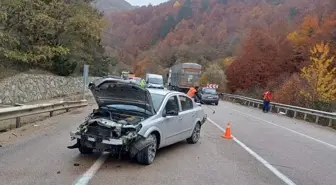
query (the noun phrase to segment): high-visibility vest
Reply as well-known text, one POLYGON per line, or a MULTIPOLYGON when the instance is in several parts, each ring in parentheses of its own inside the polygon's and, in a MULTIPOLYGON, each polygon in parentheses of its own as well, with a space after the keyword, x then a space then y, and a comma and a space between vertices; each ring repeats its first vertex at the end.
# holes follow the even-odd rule
POLYGON ((141 80, 140 85, 140 86, 145 87, 145 80, 141 80))
POLYGON ((197 90, 195 88, 191 87, 187 93, 187 97, 188 96, 191 98, 196 95, 197 90))

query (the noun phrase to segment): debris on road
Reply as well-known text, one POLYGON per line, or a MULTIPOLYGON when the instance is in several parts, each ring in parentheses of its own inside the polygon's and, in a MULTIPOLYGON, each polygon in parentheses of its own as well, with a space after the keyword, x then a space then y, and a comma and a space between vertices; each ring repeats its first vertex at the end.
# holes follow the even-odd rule
POLYGON ((62 172, 58 171, 57 174, 60 174, 62 172))
POLYGON ((77 163, 74 163, 74 166, 79 166, 81 164, 77 163))
POLYGON ((12 135, 16 136, 17 138, 18 136, 16 134, 12 133, 12 135))

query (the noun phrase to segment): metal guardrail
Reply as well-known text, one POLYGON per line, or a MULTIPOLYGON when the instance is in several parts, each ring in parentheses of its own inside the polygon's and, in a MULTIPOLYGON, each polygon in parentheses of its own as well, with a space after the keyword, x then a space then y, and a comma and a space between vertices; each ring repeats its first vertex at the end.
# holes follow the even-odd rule
POLYGON ((50 113, 50 117, 52 117, 55 111, 66 110, 66 112, 73 108, 78 108, 87 106, 88 104, 86 100, 82 100, 80 101, 70 101, 55 103, 44 104, 32 105, 23 105, 16 107, 12 107, 4 108, 0 109, 0 121, 12 119, 16 119, 16 128, 22 127, 21 126, 20 118, 23 117, 28 116, 45 113, 49 112, 50 113))
MULTIPOLYGON (((295 106, 288 105, 279 103, 271 102, 270 109, 271 112, 274 107, 278 110, 275 112, 279 113, 282 108, 285 112, 286 116, 289 110, 294 112, 293 118, 297 117, 298 113, 300 113, 304 114, 303 120, 307 120, 307 115, 310 115, 315 116, 315 123, 318 123, 320 118, 324 118, 329 119, 329 121, 328 126, 331 127, 332 125, 333 120, 336 120, 336 113, 334 113, 322 111, 311 109, 295 106)), ((262 105, 263 105, 263 101, 258 99, 255 99, 238 95, 229 94, 225 93, 221 93, 222 99, 225 100, 234 102, 237 101, 241 101, 239 102, 245 105, 255 107, 256 104, 258 108, 262 105)))

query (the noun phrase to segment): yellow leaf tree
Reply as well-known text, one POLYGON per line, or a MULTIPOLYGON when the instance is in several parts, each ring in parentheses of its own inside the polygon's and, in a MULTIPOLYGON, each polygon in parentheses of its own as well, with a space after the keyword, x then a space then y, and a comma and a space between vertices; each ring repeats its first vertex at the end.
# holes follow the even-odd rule
POLYGON ((310 51, 311 55, 311 63, 309 66, 305 67, 301 70, 301 75, 308 83, 308 87, 306 90, 302 90, 301 93, 312 102, 317 102, 315 101, 324 102, 330 102, 336 100, 336 68, 333 66, 334 56, 328 58, 329 50, 329 45, 322 42, 320 44, 316 44, 310 51))
POLYGON ((179 2, 180 1, 176 1, 173 6, 175 8, 177 8, 181 6, 179 2))

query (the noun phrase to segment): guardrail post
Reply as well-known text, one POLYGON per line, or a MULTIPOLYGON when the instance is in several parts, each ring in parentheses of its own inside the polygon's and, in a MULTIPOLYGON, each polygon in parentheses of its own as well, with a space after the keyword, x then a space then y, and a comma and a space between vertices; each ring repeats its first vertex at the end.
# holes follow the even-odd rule
POLYGON ((307 118, 307 114, 305 112, 304 117, 304 122, 307 118))
POLYGON ((270 106, 270 112, 272 112, 273 106, 270 106))
POLYGON ((280 111, 280 108, 278 106, 277 108, 277 113, 281 112, 280 111))
POLYGON ((331 127, 332 127, 332 125, 333 119, 329 119, 329 123, 328 126, 331 127))
POLYGON ((294 111, 294 115, 293 118, 296 118, 297 114, 297 111, 294 111))
POLYGON ((317 125, 319 121, 319 117, 317 115, 316 118, 315 122, 317 125))
POLYGON ((21 126, 20 117, 17 117, 16 120, 16 128, 20 128, 21 126))
POLYGON ((285 109, 285 113, 287 116, 288 110, 288 109, 285 109))
POLYGON ((50 112, 50 117, 53 117, 53 111, 50 112))

